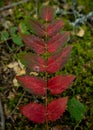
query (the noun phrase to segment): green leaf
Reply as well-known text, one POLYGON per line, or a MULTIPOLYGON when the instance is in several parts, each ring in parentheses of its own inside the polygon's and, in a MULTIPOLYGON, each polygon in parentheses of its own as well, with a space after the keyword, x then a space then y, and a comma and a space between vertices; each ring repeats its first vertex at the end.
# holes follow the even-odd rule
POLYGON ((68 110, 70 113, 71 117, 75 119, 77 121, 83 120, 81 119, 83 118, 85 111, 85 106, 81 103, 80 102, 80 101, 74 98, 73 98, 69 100, 68 103, 68 110))
POLYGON ((20 35, 13 35, 12 38, 13 42, 17 45, 20 46, 24 46, 23 41, 22 43, 22 39, 20 35))
POLYGON ((6 41, 8 39, 9 35, 7 31, 2 31, 1 34, 1 41, 6 41))
POLYGON ((11 27, 10 30, 10 35, 12 36, 16 34, 17 27, 11 27))
POLYGON ((19 25, 20 32, 24 34, 29 34, 28 30, 27 32, 27 27, 25 23, 23 22, 22 21, 19 25))
POLYGON ((0 6, 1 8, 4 4, 3 0, 0 0, 0 6))

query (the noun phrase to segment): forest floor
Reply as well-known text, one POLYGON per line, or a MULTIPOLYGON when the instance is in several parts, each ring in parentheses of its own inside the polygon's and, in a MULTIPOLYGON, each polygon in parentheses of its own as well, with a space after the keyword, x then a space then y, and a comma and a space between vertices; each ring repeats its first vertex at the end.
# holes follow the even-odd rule
MULTIPOLYGON (((76 79, 73 84, 63 95, 67 95, 70 99, 74 97, 80 101, 85 107, 85 112, 82 118, 78 121, 73 118, 67 109, 62 118, 58 120, 53 123, 50 123, 50 129, 53 130, 93 130, 93 11, 92 13, 93 7, 93 1, 91 0, 87 1, 87 0, 75 3, 74 3, 69 0, 67 2, 64 0, 55 0, 51 2, 47 1, 45 2, 41 0, 37 3, 33 0, 32 2, 23 3, 18 6, 11 7, 11 5, 9 9, 2 9, 11 3, 6 2, 1 5, 2 10, 0 14, 0 70, 0 108, 0 121, 4 126, 0 125, 0 130, 4 130, 2 127, 5 127, 5 130, 40 130, 45 130, 45 124, 41 125, 35 124, 27 120, 20 112, 18 108, 20 104, 25 104, 34 99, 33 95, 28 93, 17 81, 15 77, 18 75, 21 75, 29 73, 33 75, 37 75, 39 74, 34 72, 30 72, 19 60, 17 56, 22 52, 26 52, 27 50, 23 44, 19 35, 18 28, 20 26, 22 26, 23 31, 26 31, 25 26, 27 23, 27 19, 32 18, 37 18, 38 11, 41 6, 41 2, 44 5, 48 5, 53 6, 56 12, 56 17, 62 19, 65 24, 63 31, 71 31, 71 36, 69 42, 68 40, 68 45, 72 45, 73 47, 70 57, 67 64, 65 65, 63 69, 58 72, 60 74, 72 74, 76 76, 76 79), (80 22, 75 21, 79 18, 81 18, 80 22), (85 20, 82 19, 84 16, 85 20)), ((15 3, 19 2, 16 0, 15 3)))

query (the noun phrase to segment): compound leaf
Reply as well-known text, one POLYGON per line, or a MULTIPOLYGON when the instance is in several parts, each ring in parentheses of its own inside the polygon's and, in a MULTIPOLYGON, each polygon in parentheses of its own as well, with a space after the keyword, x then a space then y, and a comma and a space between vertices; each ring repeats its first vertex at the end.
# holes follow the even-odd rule
POLYGON ((45 114, 46 111, 45 110, 45 107, 42 105, 38 103, 29 103, 29 104, 22 106, 19 107, 23 115, 29 119, 29 120, 34 122, 37 123, 41 123, 45 122, 45 117, 46 119, 45 114))
POLYGON ((46 84, 46 82, 42 79, 37 77, 29 76, 17 76, 18 81, 23 84, 25 88, 29 89, 30 92, 35 94, 38 95, 45 95, 45 88, 44 88, 46 84))
POLYGON ((61 114, 62 115, 66 108, 67 101, 67 97, 63 98, 61 98, 53 100, 52 102, 48 104, 48 117, 49 121, 54 121, 60 118, 61 114))
POLYGON ((66 76, 59 75, 61 76, 56 76, 50 79, 49 78, 48 84, 48 88, 51 92, 51 93, 55 95, 56 94, 60 94, 61 93, 70 86, 75 78, 75 76, 69 75, 64 75, 66 76))
POLYGON ((38 37, 37 37, 33 35, 23 35, 23 41, 29 48, 34 50, 37 54, 40 54, 44 53, 45 45, 44 41, 38 37))

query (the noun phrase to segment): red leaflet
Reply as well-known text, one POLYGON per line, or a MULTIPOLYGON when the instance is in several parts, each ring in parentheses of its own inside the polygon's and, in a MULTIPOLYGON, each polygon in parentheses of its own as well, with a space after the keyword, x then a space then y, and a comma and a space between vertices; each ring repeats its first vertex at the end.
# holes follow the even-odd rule
POLYGON ((66 32, 62 34, 58 34, 54 36, 53 35, 53 39, 52 37, 48 42, 48 52, 52 53, 56 51, 62 46, 63 46, 66 41, 67 43, 67 41, 69 37, 69 32, 66 32))
POLYGON ((53 22, 48 26, 47 31, 47 35, 49 36, 53 36, 62 28, 64 24, 62 20, 57 20, 53 22))
POLYGON ((44 41, 38 37, 37 37, 33 35, 23 35, 23 40, 26 45, 30 48, 34 50, 37 54, 41 54, 44 53, 45 45, 44 41))
POLYGON ((58 117, 59 119, 61 115, 62 115, 66 108, 67 101, 67 97, 63 98, 61 98, 54 100, 50 103, 48 105, 48 118, 50 121, 54 121, 58 119, 58 117))
POLYGON ((34 71, 39 72, 45 72, 45 68, 46 70, 44 59, 39 56, 36 55, 31 53, 27 53, 29 54, 25 54, 20 57, 24 58, 22 59, 26 61, 25 62, 29 67, 30 68, 34 71))
POLYGON ((30 22, 31 27, 36 34, 40 36, 44 36, 45 34, 45 30, 43 25, 37 21, 31 19, 30 22))
POLYGON ((31 92, 32 93, 36 94, 37 95, 45 95, 45 88, 44 88, 46 84, 46 82, 42 79, 37 77, 27 76, 21 76, 19 77, 17 76, 18 81, 22 83, 23 84, 25 88, 29 89, 31 92))
POLYGON ((46 113, 45 108, 43 105, 36 103, 29 103, 29 104, 22 106, 20 106, 20 111, 21 109, 22 114, 30 120, 36 123, 43 123, 44 122, 46 117, 45 116, 45 111, 46 113))
POLYGON ((53 10, 50 6, 45 6, 47 7, 43 7, 41 10, 40 14, 43 20, 47 21, 51 21, 53 19, 53 15, 54 11, 53 10))
POLYGON ((48 58, 47 67, 46 71, 49 73, 53 73, 57 71, 62 67, 63 67, 63 66, 66 62, 68 57, 69 57, 71 49, 72 49, 72 46, 67 46, 69 47, 66 47, 60 52, 51 56, 48 58))
POLYGON ((48 88, 51 92, 51 93, 55 95, 56 94, 60 94, 61 93, 70 86, 75 78, 76 77, 71 75, 67 75, 65 76, 56 76, 52 78, 48 81, 48 88))

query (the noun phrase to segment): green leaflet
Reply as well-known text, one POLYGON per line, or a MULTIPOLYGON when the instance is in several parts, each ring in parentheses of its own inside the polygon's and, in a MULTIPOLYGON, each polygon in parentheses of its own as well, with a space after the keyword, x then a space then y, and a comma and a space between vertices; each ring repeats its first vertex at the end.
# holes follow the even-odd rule
POLYGON ((16 34, 12 36, 12 39, 15 44, 19 46, 24 46, 23 41, 22 43, 22 39, 20 35, 16 35, 16 34))
POLYGON ((74 98, 73 98, 69 100, 68 103, 68 110, 72 118, 73 118, 77 121, 83 120, 81 119, 83 118, 85 111, 85 106, 81 103, 80 102, 80 101, 74 98))
POLYGON ((22 21, 19 25, 19 29, 22 34, 29 34, 29 32, 28 32, 26 24, 23 22, 22 21))
POLYGON ((1 41, 6 41, 9 37, 9 35, 7 31, 2 31, 1 34, 1 41))
POLYGON ((24 44, 23 44, 21 35, 20 35, 16 33, 17 29, 16 27, 11 27, 10 30, 10 34, 14 43, 19 46, 24 46, 24 44))
POLYGON ((10 28, 10 35, 12 36, 16 34, 17 28, 18 27, 14 27, 14 26, 10 28))

